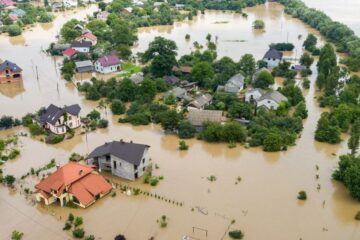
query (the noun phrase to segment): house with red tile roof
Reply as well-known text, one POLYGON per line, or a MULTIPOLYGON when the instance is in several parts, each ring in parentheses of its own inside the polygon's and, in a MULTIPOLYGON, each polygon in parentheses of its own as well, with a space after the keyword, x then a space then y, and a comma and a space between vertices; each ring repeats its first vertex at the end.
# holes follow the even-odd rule
POLYGON ((7 60, 2 63, 0 63, 0 84, 3 83, 9 83, 18 81, 22 79, 22 69, 16 64, 7 60))
POLYGON ((97 37, 93 34, 89 32, 88 32, 84 34, 78 38, 78 41, 88 41, 92 43, 92 46, 96 45, 97 41, 97 37))
POLYGON ((106 74, 106 73, 110 73, 115 72, 120 70, 120 68, 121 60, 115 55, 105 55, 98 59, 95 63, 95 70, 98 72, 106 74))
POLYGON ((92 166, 76 163, 68 163, 58 169, 53 173, 36 185, 35 187, 37 191, 36 196, 36 200, 39 202, 44 202, 45 205, 49 205, 56 202, 60 202, 60 206, 65 206, 67 203, 72 202, 81 207, 86 208, 107 194, 112 190, 112 185, 106 181, 104 177, 94 170, 96 169, 92 166))
POLYGON ((77 54, 77 50, 76 50, 72 48, 69 48, 63 51, 63 56, 68 59, 70 59, 76 55, 77 54))

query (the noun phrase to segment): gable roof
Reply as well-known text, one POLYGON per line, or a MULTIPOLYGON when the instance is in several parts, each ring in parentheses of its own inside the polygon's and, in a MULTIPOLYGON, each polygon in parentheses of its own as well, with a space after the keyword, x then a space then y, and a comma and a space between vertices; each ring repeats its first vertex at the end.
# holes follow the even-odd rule
POLYGON ((164 96, 167 97, 171 95, 174 95, 176 98, 181 99, 185 97, 187 92, 186 89, 180 87, 176 87, 170 90, 167 93, 166 92, 164 96))
POLYGON ((97 157, 101 157, 107 155, 112 155, 121 159, 127 162, 138 166, 141 162, 144 153, 146 149, 150 147, 149 145, 133 143, 131 142, 127 142, 120 140, 122 141, 113 141, 109 143, 106 143, 96 148, 91 152, 87 158, 87 159, 97 157))
POLYGON ((39 193, 46 198, 50 197, 52 191, 57 191, 56 194, 57 196, 61 196, 66 188, 69 187, 69 192, 73 195, 78 199, 80 203, 86 206, 90 204, 96 200, 96 196, 100 194, 106 194, 112 189, 112 185, 105 180, 102 176, 94 172, 94 167, 77 163, 68 163, 57 170, 52 174, 43 180, 35 186, 39 193))
POLYGON ((77 52, 76 50, 72 48, 69 48, 63 51, 63 55, 70 57, 74 56, 77 52))
POLYGON ((187 73, 191 73, 192 71, 192 67, 188 66, 184 66, 176 67, 178 66, 173 66, 172 71, 177 72, 187 73))
POLYGON ((277 59, 281 60, 283 56, 283 53, 273 48, 272 48, 268 50, 265 54, 263 58, 277 59))
POLYGON ((103 56, 97 60, 101 66, 106 67, 120 64, 121 62, 119 58, 115 55, 105 55, 103 56))
POLYGON ((0 71, 4 71, 5 69, 9 69, 13 72, 21 72, 22 70, 18 65, 14 63, 7 60, 5 61, 4 62, 0 64, 0 71))
POLYGON ((46 109, 45 113, 41 115, 39 119, 40 123, 44 123, 47 122, 53 125, 56 123, 56 122, 65 112, 75 116, 79 114, 81 109, 81 108, 78 104, 74 104, 69 106, 65 106, 64 108, 60 108, 52 104, 51 103, 47 109, 46 109))
POLYGON ((213 98, 213 96, 208 93, 204 94, 203 94, 192 101, 189 105, 193 106, 197 108, 201 108, 209 103, 210 103, 213 98))
POLYGON ((171 85, 176 83, 180 81, 178 77, 177 79, 177 77, 173 75, 169 76, 167 75, 163 77, 163 78, 167 84, 171 85))
POLYGON ((82 35, 83 37, 88 39, 92 41, 96 41, 97 39, 97 37, 93 34, 89 32, 86 33, 82 35))
POLYGON ((230 78, 225 85, 225 91, 230 92, 237 92, 241 89, 243 88, 244 84, 244 76, 240 73, 238 73, 230 78))
POLYGON ((259 98, 258 102, 264 100, 272 100, 276 102, 276 103, 280 103, 282 101, 288 101, 288 99, 283 95, 279 92, 274 90, 271 90, 269 91, 264 94, 259 98))
POLYGON ((189 122, 194 126, 202 126, 204 122, 210 121, 211 122, 220 122, 222 121, 223 111, 215 110, 203 110, 193 109, 189 109, 189 113, 188 118, 189 122))
POLYGON ((71 43, 71 47, 74 48, 90 48, 92 45, 93 44, 89 41, 74 41, 71 43))
POLYGON ((75 62, 75 64, 76 68, 89 67, 89 66, 92 67, 93 65, 91 61, 89 60, 84 60, 86 61, 81 61, 75 62))

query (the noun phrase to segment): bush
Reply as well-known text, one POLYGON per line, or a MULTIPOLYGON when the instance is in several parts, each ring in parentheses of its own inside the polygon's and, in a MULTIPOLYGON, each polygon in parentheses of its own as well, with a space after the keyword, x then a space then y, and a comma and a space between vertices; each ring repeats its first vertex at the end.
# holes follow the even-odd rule
POLYGON ((83 218, 81 217, 75 217, 74 222, 73 222, 75 227, 80 226, 82 223, 83 225, 83 218))
POLYGON ((16 179, 14 176, 10 175, 6 175, 4 179, 5 183, 10 186, 12 186, 16 179))
POLYGON ((244 235, 241 230, 234 230, 229 232, 229 236, 233 239, 243 239, 244 235))
POLYGON ((69 222, 66 222, 63 228, 63 230, 70 230, 72 226, 69 222))
POLYGON ((195 136, 196 130, 194 126, 193 127, 189 121, 180 121, 178 128, 178 136, 183 139, 187 139, 192 138, 195 136))
POLYGON ((119 100, 118 99, 114 99, 111 104, 111 110, 115 116, 116 115, 124 114, 126 109, 125 105, 119 100))
POLYGON ((71 212, 68 216, 68 221, 72 223, 74 220, 74 216, 71 212))
POLYGON ((96 110, 91 111, 88 115, 87 113, 87 117, 91 120, 99 120, 101 115, 99 114, 101 113, 96 110))
POLYGON ((11 240, 21 240, 24 234, 24 233, 14 230, 11 235, 11 240))
POLYGON ((309 89, 310 88, 310 84, 311 82, 308 78, 304 78, 306 79, 303 79, 302 86, 304 89, 309 89))
POLYGON ((265 24, 263 20, 255 20, 253 23, 253 28, 256 29, 263 29, 265 28, 265 24))
POLYGON ((32 123, 28 125, 30 133, 31 133, 31 135, 35 136, 44 134, 45 132, 45 131, 42 127, 35 123, 32 123))
POLYGON ((107 128, 108 126, 108 122, 109 124, 108 120, 104 119, 100 119, 98 125, 99 128, 107 128))
POLYGON ((19 154, 20 156, 20 151, 16 149, 12 149, 9 154, 8 157, 10 159, 15 159, 19 154))
POLYGON ((21 121, 23 126, 27 127, 31 124, 33 123, 33 116, 32 114, 29 114, 25 115, 23 118, 22 116, 22 121, 21 121))
POLYGON ((51 134, 48 137, 47 135, 45 142, 49 144, 56 144, 62 142, 64 140, 65 136, 64 134, 59 135, 51 134))
POLYGON ((189 146, 187 145, 185 141, 181 140, 179 143, 179 150, 188 150, 189 146))
POLYGON ((16 24, 11 24, 11 25, 7 27, 7 31, 10 36, 17 36, 21 34, 22 30, 20 26, 16 24))
POLYGON ((95 240, 95 236, 91 235, 87 236, 86 235, 85 240, 95 240))
POLYGON ((301 191, 298 193, 298 197, 296 197, 300 200, 306 200, 307 199, 307 195, 305 191, 301 191))
POLYGON ((74 238, 79 238, 79 239, 84 237, 85 233, 85 231, 81 228, 80 228, 73 230, 73 231, 72 233, 74 238))

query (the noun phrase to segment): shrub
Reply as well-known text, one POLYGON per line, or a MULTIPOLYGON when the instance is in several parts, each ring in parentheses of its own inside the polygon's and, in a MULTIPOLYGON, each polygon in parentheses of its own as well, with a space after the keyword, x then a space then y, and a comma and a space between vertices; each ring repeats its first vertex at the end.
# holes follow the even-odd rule
POLYGON ((256 29, 263 29, 265 28, 265 24, 263 20, 255 20, 253 23, 253 28, 256 29))
POLYGON ((56 144, 62 142, 64 140, 65 136, 64 134, 59 135, 51 134, 48 137, 47 135, 45 142, 49 144, 56 144))
POLYGON ((11 240, 21 240, 24 234, 24 233, 14 230, 11 235, 11 240))
POLYGON ((241 230, 234 230, 229 232, 229 236, 233 239, 243 239, 244 235, 241 230))
POLYGON ((37 124, 36 123, 32 123, 28 125, 30 133, 31 133, 31 135, 35 136, 44 134, 45 132, 43 128, 37 124))
POLYGON ((193 127, 189 121, 180 121, 178 128, 178 136, 181 138, 186 139, 191 138, 195 136, 196 130, 194 126, 193 127))
POLYGON ((71 227, 71 223, 67 222, 66 222, 63 228, 63 230, 70 230, 72 226, 71 227))
POLYGON ((72 223, 74 220, 74 216, 71 212, 68 216, 68 221, 72 223))
POLYGON ((167 219, 166 215, 162 215, 159 221, 158 221, 160 225, 161 228, 163 228, 167 227, 167 223, 168 225, 167 220, 167 219))
POLYGON ((306 79, 303 79, 302 86, 304 89, 309 89, 310 88, 310 84, 311 82, 308 78, 304 78, 306 79))
POLYGON ((87 117, 91 120, 99 120, 100 118, 100 112, 96 111, 98 110, 95 110, 91 111, 88 115, 87 113, 87 117))
POLYGON ((159 179, 155 177, 151 177, 149 182, 151 186, 156 186, 158 184, 159 180, 159 179))
POLYGON ((6 175, 4 179, 5 183, 10 186, 12 186, 16 179, 13 175, 6 175))
POLYGON ((296 197, 300 200, 306 200, 307 199, 307 195, 305 191, 301 191, 298 193, 298 197, 296 197))
POLYGON ((91 235, 87 236, 86 235, 85 240, 95 240, 95 236, 91 235))
POLYGON ((126 109, 125 105, 119 100, 118 99, 114 99, 111 104, 111 110, 113 113, 113 114, 117 115, 124 114, 126 109))
POLYGON ((72 233, 74 238, 79 238, 79 239, 84 237, 85 233, 85 231, 81 228, 80 228, 73 230, 73 231, 72 233))
POLYGON ((15 159, 20 153, 20 151, 16 149, 12 149, 9 154, 8 157, 10 159, 15 159))
POLYGON ((187 145, 185 141, 181 140, 180 142, 179 140, 179 150, 188 150, 189 146, 187 145))
POLYGON ((108 126, 108 122, 109 124, 108 120, 104 119, 100 119, 98 125, 99 128, 107 128, 108 126))
POLYGON ((11 24, 11 25, 7 27, 7 31, 10 36, 17 36, 21 34, 22 30, 20 26, 16 24, 11 24))
POLYGON ((81 225, 82 223, 83 225, 83 218, 81 217, 75 217, 74 222, 74 226, 76 227, 81 225))

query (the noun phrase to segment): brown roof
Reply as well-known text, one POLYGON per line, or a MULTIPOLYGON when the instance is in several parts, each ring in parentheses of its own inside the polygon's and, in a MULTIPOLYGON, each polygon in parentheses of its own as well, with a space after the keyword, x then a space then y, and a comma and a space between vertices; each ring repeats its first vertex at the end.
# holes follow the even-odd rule
POLYGON ((187 66, 183 66, 177 67, 178 66, 173 66, 172 71, 177 72, 187 73, 191 73, 192 71, 192 67, 187 66))
POLYGON ((72 194, 85 206, 95 200, 95 196, 100 193, 104 194, 110 191, 112 187, 102 176, 94 172, 94 167, 77 163, 68 163, 60 168, 52 174, 43 180, 38 184, 35 187, 41 195, 48 199, 51 194, 52 190, 57 191, 57 196, 62 195, 67 186, 69 188, 69 192, 72 194))
POLYGON ((204 122, 210 121, 211 122, 221 122, 222 120, 223 111, 215 110, 206 110, 190 109, 189 112, 188 119, 190 123, 194 126, 202 126, 204 122))

